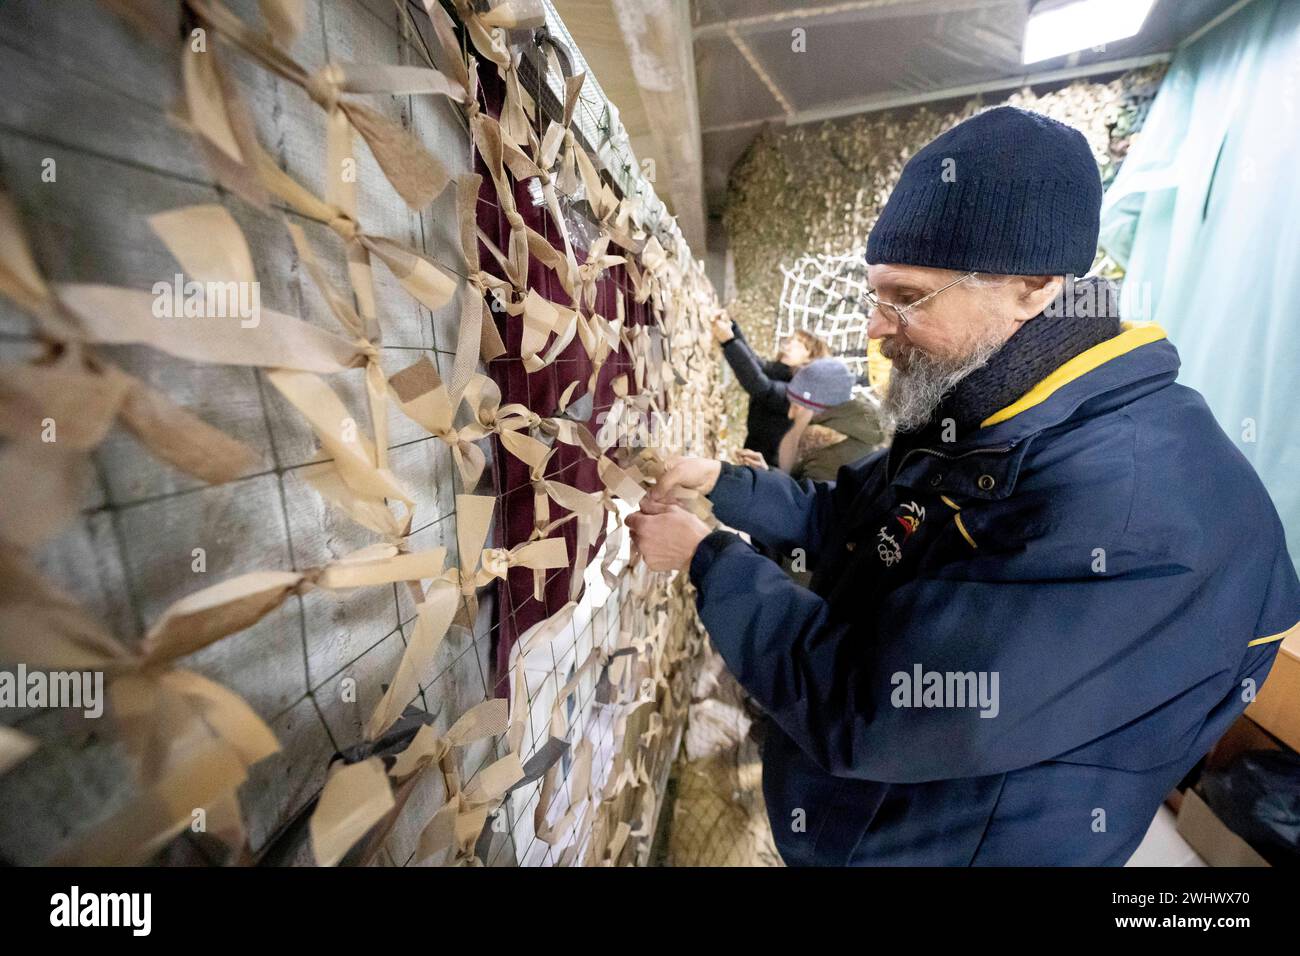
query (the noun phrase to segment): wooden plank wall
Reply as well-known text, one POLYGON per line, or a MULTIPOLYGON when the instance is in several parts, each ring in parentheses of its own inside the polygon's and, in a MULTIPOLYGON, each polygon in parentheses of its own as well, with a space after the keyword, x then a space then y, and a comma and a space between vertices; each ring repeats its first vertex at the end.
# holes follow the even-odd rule
MULTIPOLYGON (((218 190, 186 135, 166 118, 179 92, 176 62, 92 0, 10 0, 0 7, 0 174, 27 224, 39 265, 50 280, 97 282, 147 289, 178 269, 145 220, 154 213, 198 203, 223 203, 245 231, 259 276, 263 305, 333 330, 333 320, 300 264, 284 222, 298 221, 339 288, 347 288, 342 245, 327 228, 279 209, 269 216, 218 190), (55 160, 56 181, 40 179, 44 160, 55 160)), ((316 567, 375 539, 329 506, 297 476, 317 447, 306 425, 257 370, 191 364, 142 347, 105 349, 111 359, 260 453, 259 465, 237 481, 210 488, 154 460, 130 436, 115 430, 95 455, 97 483, 76 527, 51 543, 40 566, 128 642, 135 642, 166 605, 191 592, 243 571, 316 567), (191 570, 196 547, 206 552, 206 573, 191 570)), ((335 594, 316 590, 291 601, 252 628, 211 645, 184 664, 240 692, 271 725, 284 749, 256 767, 240 793, 252 851, 261 852, 320 790, 331 754, 362 740, 362 727, 397 666, 415 611, 402 586, 335 594), (354 702, 341 693, 348 677, 357 683, 354 702)), ((19 713, 15 724, 44 742, 38 752, 0 780, 0 854, 8 863, 35 863, 121 806, 134 792, 124 754, 101 723, 58 712, 19 713)), ((417 63, 392 0, 308 0, 308 21, 292 52, 311 71, 333 59, 369 63, 417 63)), ((299 90, 234 55, 228 57, 253 107, 260 138, 284 169, 323 196, 325 114, 299 90)), ((463 489, 446 447, 396 410, 390 412, 391 468, 417 497, 411 549, 445 545, 456 555, 454 494, 463 489)), ((360 211, 366 231, 395 238, 463 270, 455 234, 453 188, 420 214, 409 210, 359 144, 360 211)), ((454 627, 422 682, 420 705, 436 715, 439 732, 487 694, 494 614, 488 589, 473 633, 454 627)), ((385 369, 391 374, 427 354, 447 374, 454 350, 459 296, 435 315, 422 308, 379 266, 375 267, 385 369)), ((463 117, 440 98, 370 97, 367 103, 409 127, 459 175, 470 168, 470 147, 463 117)), ((0 360, 22 359, 32 351, 28 319, 0 300, 0 360)), ((368 420, 361 369, 330 378, 360 423, 368 420)), ((408 863, 419 828, 398 826, 382 862, 408 863)), ((466 774, 505 754, 505 743, 488 741, 467 749, 466 774)), ((488 863, 512 864, 529 853, 506 834, 494 844, 488 863)), ((441 801, 441 783, 415 798, 405 820, 423 821, 441 801)), ((232 10, 257 23, 256 0, 229 0, 232 10)), ((621 600, 615 594, 601 625, 616 634, 621 600)), ((490 493, 491 467, 478 491, 490 493)))

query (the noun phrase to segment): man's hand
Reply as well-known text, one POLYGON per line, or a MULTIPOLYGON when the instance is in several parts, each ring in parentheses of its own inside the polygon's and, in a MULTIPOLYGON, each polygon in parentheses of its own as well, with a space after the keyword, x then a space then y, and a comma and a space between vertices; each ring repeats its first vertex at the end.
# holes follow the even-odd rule
POLYGON ((625 523, 631 534, 632 540, 644 558, 648 567, 653 571, 686 570, 699 544, 710 532, 708 526, 692 513, 675 504, 664 504, 647 497, 642 499, 641 511, 629 516, 625 523))
POLYGON ((725 343, 734 338, 734 333, 732 329, 730 320, 725 315, 712 321, 712 333, 715 340, 719 343, 725 343))
POLYGON ((665 470, 650 492, 650 497, 661 503, 673 503, 678 488, 698 491, 702 494, 708 494, 717 482, 721 469, 721 462, 717 460, 674 456, 667 461, 665 470))
POLYGON ((742 448, 737 453, 737 458, 740 465, 748 466, 762 470, 768 470, 769 466, 766 460, 761 453, 755 450, 742 448))

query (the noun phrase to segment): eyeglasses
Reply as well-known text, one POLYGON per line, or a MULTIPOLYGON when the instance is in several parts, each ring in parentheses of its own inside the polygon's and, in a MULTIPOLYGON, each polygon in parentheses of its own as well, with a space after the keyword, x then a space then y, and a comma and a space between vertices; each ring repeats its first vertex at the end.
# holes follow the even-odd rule
POLYGON ((909 324, 908 315, 924 303, 950 288, 978 274, 978 272, 969 272, 940 288, 907 305, 898 305, 879 299, 873 290, 867 289, 864 293, 861 301, 867 305, 868 315, 882 307, 887 307, 892 310, 897 317, 900 326, 906 328, 909 324))

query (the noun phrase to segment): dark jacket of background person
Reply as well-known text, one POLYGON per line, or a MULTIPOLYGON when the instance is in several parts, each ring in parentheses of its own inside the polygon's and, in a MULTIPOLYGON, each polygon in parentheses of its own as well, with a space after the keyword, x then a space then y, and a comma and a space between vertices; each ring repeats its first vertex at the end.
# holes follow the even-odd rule
POLYGON ((811 590, 797 585, 735 533, 715 530, 699 544, 689 569, 702 619, 729 668, 770 718, 763 753, 763 789, 777 847, 790 865, 1120 865, 1134 852, 1164 797, 1244 710, 1244 689, 1263 685, 1284 633, 1300 620, 1300 588, 1275 508, 1256 474, 1195 391, 1175 383, 1179 355, 1157 327, 1135 327, 1095 346, 946 446, 930 442, 878 452, 825 483, 725 464, 710 497, 719 520, 784 553, 804 547, 813 576, 811 590), (996 717, 977 706, 922 700, 923 674, 998 676, 996 717))
POLYGON ((777 454, 780 441, 790 426, 786 386, 795 371, 780 361, 763 361, 758 358, 737 325, 732 322, 733 338, 722 344, 723 353, 741 386, 750 397, 746 423, 747 433, 744 447, 758 451, 773 469, 778 466, 777 454))
POLYGON ((880 445, 884 437, 876 412, 862 401, 851 400, 835 406, 813 417, 811 426, 827 429, 844 437, 832 443, 818 445, 805 455, 801 455, 791 472, 792 477, 827 481, 835 479, 840 467, 850 464, 868 456, 880 445))

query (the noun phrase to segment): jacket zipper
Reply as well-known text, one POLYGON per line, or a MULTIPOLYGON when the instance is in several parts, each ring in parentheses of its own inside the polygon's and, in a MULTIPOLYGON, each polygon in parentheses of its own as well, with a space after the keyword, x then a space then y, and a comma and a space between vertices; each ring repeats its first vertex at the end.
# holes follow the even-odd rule
POLYGON ((900 461, 898 466, 889 477, 889 483, 891 484, 911 456, 918 453, 930 454, 951 461, 977 454, 988 453, 1004 453, 1011 450, 1012 445, 983 447, 970 450, 957 455, 951 455, 935 449, 923 448, 915 448, 908 451, 900 461))

